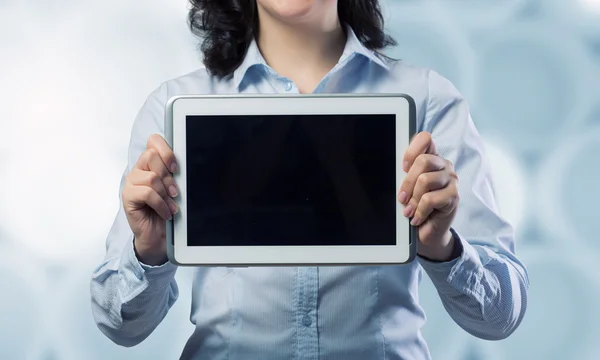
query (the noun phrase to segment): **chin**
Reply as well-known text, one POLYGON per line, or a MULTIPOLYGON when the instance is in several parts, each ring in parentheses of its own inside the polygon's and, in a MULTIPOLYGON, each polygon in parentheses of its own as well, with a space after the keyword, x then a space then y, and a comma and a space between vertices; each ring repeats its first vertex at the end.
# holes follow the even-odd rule
POLYGON ((312 13, 316 15, 323 12, 325 7, 334 2, 330 0, 257 0, 258 5, 262 7, 267 12, 272 16, 288 22, 297 22, 309 18, 312 13))

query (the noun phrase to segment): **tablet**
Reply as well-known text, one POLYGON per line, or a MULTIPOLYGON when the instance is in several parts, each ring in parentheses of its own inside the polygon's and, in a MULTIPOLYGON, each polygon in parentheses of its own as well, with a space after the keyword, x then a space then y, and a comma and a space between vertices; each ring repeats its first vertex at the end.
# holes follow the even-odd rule
POLYGON ((412 261, 416 253, 417 231, 402 214, 403 207, 397 200, 397 192, 405 176, 402 166, 402 157, 416 129, 416 112, 414 100, 406 94, 380 95, 221 95, 179 96, 170 98, 166 106, 165 137, 178 161, 179 169, 173 176, 181 194, 175 199, 181 209, 167 224, 167 250, 170 261, 178 265, 211 266, 287 266, 368 265, 400 264, 412 261))

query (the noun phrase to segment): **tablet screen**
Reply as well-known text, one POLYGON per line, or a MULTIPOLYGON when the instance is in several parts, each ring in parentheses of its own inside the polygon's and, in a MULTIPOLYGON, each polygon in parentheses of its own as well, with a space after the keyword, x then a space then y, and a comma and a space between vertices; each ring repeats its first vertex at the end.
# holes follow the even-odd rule
POLYGON ((187 232, 189 246, 329 246, 396 245, 396 114, 346 115, 298 115, 186 116, 187 232))

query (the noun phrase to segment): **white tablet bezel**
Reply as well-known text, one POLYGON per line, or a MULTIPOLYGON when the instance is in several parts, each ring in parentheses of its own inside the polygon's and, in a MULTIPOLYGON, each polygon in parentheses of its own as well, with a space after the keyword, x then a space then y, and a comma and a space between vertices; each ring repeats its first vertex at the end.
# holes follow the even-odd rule
POLYGON ((187 210, 186 197, 186 117, 193 115, 271 115, 296 114, 396 114, 396 183, 398 189, 405 176, 401 163, 403 154, 416 130, 415 108, 414 99, 404 94, 375 95, 353 94, 335 95, 216 95, 177 96, 170 99, 166 105, 165 138, 174 151, 174 155, 178 159, 179 169, 173 176, 181 195, 175 198, 180 210, 167 225, 167 242, 169 259, 178 265, 237 266, 335 265, 378 264, 400 264, 412 261, 416 253, 416 230, 402 214, 403 206, 397 202, 397 244, 392 246, 255 246, 188 246, 186 217, 187 210))

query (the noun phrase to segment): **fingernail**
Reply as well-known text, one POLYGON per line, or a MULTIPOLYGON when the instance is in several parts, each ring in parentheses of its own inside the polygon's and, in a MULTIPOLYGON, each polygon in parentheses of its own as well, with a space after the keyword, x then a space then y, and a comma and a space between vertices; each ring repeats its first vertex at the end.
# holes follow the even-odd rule
POLYGON ((170 167, 170 171, 173 173, 175 173, 177 170, 177 166, 176 162, 173 162, 170 167))
POLYGON ((404 171, 406 172, 408 171, 408 167, 409 167, 408 161, 404 161, 403 166, 404 171))
POLYGON ((169 188, 169 192, 171 197, 176 197, 177 195, 177 190, 175 186, 174 185, 170 185, 169 188))
POLYGON ((412 227, 413 226, 416 226, 420 221, 421 220, 417 217, 414 217, 411 222, 412 227))
POLYGON ((169 207, 173 215, 175 215, 178 211, 178 207, 175 202, 171 201, 169 203, 169 207))
POLYGON ((403 212, 405 217, 409 217, 412 212, 413 208, 413 206, 412 205, 408 205, 404 210, 404 212, 403 212))
POLYGON ((399 202, 403 204, 406 200, 407 195, 405 191, 402 191, 399 196, 399 202))

